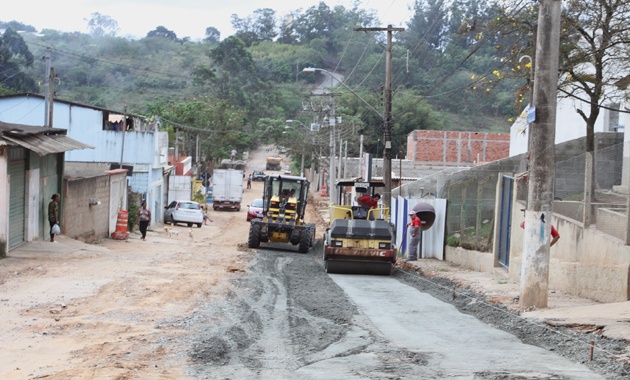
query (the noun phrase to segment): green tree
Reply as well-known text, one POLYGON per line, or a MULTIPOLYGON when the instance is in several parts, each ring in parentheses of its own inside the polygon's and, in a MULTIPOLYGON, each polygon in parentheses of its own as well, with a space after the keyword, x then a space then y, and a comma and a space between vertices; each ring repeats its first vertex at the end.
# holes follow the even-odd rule
POLYGON ((88 24, 88 28, 91 35, 97 37, 110 36, 114 36, 119 32, 118 22, 111 17, 106 15, 102 15, 97 12, 91 14, 91 18, 89 20, 85 19, 88 24))
POLYGON ((235 13, 231 17, 231 23, 236 32, 235 36, 239 38, 248 46, 259 43, 263 41, 272 41, 277 37, 278 33, 275 16, 275 11, 269 8, 264 8, 260 9, 256 9, 252 15, 244 18, 240 18, 235 13))
POLYGON ((219 43, 220 41, 220 34, 219 30, 214 27, 207 27, 205 30, 205 36, 204 41, 210 43, 219 43))
POLYGON ((176 33, 168 29, 163 26, 159 26, 153 30, 147 33, 147 38, 160 38, 173 41, 178 41, 178 39, 176 33))
POLYGON ((11 28, 17 32, 22 32, 37 33, 37 29, 31 25, 27 25, 17 21, 13 20, 14 21, 5 22, 1 22, 0 20, 0 29, 6 29, 11 28))
POLYGON ((34 57, 21 35, 17 33, 14 29, 8 27, 0 39, 0 83, 6 88, 18 91, 31 92, 37 92, 38 86, 34 79, 27 75, 23 70, 33 65, 34 57))

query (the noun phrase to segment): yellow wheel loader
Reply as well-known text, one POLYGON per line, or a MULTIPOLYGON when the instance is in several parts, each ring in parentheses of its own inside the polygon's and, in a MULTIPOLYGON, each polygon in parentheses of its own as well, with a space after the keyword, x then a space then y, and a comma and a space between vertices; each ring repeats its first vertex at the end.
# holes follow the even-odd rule
POLYGON ((306 208, 309 183, 306 178, 286 175, 270 175, 265 177, 263 201, 263 217, 251 220, 248 243, 248 248, 258 248, 261 243, 269 243, 273 242, 288 243, 298 247, 299 252, 306 253, 314 245, 316 225, 305 223, 304 219, 306 208))

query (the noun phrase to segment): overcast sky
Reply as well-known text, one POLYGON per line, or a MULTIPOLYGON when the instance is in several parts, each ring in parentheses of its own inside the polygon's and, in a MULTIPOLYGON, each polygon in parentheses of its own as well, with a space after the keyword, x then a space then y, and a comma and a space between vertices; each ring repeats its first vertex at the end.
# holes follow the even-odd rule
MULTIPOLYGON (((2 7, 0 20, 6 22, 14 20, 33 26, 39 30, 46 29, 87 32, 87 21, 94 12, 111 17, 118 22, 120 36, 128 36, 143 37, 158 26, 163 26, 176 33, 179 38, 190 37, 195 40, 205 37, 205 27, 213 26, 220 31, 222 39, 234 33, 230 22, 232 14, 236 14, 241 18, 251 15, 255 9, 271 8, 280 16, 297 9, 303 10, 319 4, 320 0, 141 0, 22 0, 11 2, 10 6, 2 7)), ((407 9, 414 0, 324 0, 328 6, 342 5, 351 9, 356 1, 360 8, 376 10, 379 18, 382 26, 390 24, 404 28, 412 13, 407 9)))

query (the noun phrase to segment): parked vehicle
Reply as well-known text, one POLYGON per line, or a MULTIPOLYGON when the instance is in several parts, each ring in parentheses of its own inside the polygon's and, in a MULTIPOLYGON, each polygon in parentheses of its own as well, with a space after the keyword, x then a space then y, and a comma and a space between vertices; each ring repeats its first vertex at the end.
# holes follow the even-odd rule
POLYGON ((254 171, 252 174, 252 180, 255 181, 264 181, 266 175, 264 172, 260 171, 254 171))
POLYGON ((247 212, 247 220, 248 222, 255 218, 262 218, 263 216, 263 208, 264 204, 263 199, 254 199, 251 204, 251 205, 246 206, 248 207, 247 212))
POLYGON ((165 207, 164 219, 165 223, 169 223, 175 225, 178 223, 186 223, 190 228, 194 223, 200 228, 203 222, 203 214, 199 203, 193 201, 181 200, 172 201, 168 206, 165 207))
POLYGON ((238 211, 241 209, 241 204, 243 192, 243 183, 244 175, 242 170, 228 169, 215 169, 212 178, 213 206, 213 210, 226 209, 230 209, 238 211))

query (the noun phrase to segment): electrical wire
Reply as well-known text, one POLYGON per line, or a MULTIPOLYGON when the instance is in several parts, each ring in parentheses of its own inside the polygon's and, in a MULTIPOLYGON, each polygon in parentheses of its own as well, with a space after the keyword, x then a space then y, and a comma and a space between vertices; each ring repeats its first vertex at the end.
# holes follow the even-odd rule
MULTIPOLYGON (((483 39, 479 43, 475 45, 473 50, 467 54, 465 58, 458 63, 455 67, 450 70, 433 84, 428 90, 426 95, 430 95, 436 89, 452 76, 454 72, 461 68, 466 61, 471 57, 493 37, 498 33, 501 28, 501 26, 505 26, 508 21, 502 21, 502 22, 494 33, 495 34, 484 35, 483 39)), ((526 8, 525 4, 521 8, 515 7, 515 11, 513 14, 509 15, 504 18, 506 20, 516 16, 526 8)), ((523 4, 526 0, 522 0, 519 4, 523 4)), ((422 100, 418 99, 415 104, 417 104, 422 100)), ((504 63, 501 65, 505 65, 505 61, 504 63)))
POLYGON ((581 101, 589 105, 594 105, 600 108, 608 110, 626 114, 630 114, 630 110, 626 110, 618 109, 598 104, 588 100, 582 98, 572 93, 570 93, 563 89, 559 87, 558 90, 559 91, 566 94, 566 95, 570 97, 581 101))

